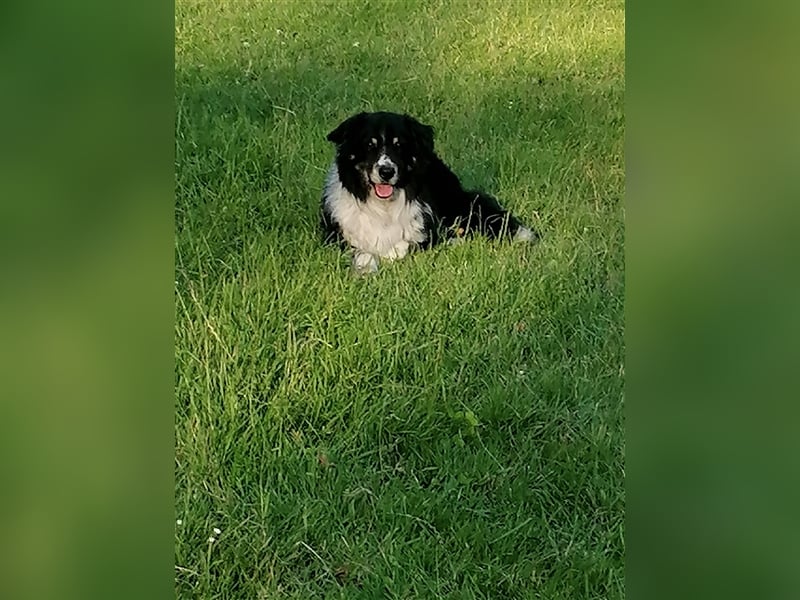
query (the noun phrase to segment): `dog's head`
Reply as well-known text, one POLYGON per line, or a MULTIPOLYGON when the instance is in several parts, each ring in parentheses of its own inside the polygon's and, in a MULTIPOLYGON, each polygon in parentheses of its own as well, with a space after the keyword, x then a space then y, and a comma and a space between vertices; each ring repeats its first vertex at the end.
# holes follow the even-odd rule
POLYGON ((433 129, 409 116, 385 112, 366 113, 362 112, 347 119, 327 135, 327 139, 337 146, 337 162, 340 180, 349 191, 364 201, 370 194, 380 199, 389 201, 397 197, 396 190, 408 186, 426 167, 433 154, 433 129))

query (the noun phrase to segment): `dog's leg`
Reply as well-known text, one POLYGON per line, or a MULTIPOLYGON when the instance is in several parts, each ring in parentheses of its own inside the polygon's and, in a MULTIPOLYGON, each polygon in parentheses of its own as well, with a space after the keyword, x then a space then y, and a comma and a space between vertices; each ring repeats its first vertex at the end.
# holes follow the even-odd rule
POLYGON ((353 269, 357 275, 366 275, 372 273, 377 272, 378 268, 378 260, 374 255, 358 250, 354 250, 352 264, 353 269))

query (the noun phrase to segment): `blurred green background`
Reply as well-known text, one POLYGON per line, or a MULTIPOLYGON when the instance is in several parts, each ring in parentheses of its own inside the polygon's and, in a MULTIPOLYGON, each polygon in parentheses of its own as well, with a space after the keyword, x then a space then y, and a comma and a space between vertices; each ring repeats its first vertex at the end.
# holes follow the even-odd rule
POLYGON ((634 597, 673 598, 789 598, 800 593, 797 568, 800 485, 798 466, 797 353, 800 321, 796 229, 800 208, 800 188, 797 168, 800 155, 800 121, 797 113, 800 73, 792 64, 797 54, 798 4, 783 1, 758 4, 701 2, 627 6, 626 167, 626 294, 627 590, 634 597))

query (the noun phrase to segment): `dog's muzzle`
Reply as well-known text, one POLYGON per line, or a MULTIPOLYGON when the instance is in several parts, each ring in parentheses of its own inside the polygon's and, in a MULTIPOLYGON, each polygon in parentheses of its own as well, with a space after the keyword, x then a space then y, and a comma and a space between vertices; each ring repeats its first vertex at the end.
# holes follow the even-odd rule
POLYGON ((370 183, 374 186, 375 193, 379 198, 386 199, 391 197, 398 179, 398 169, 396 164, 386 155, 382 155, 378 160, 373 167, 370 178, 370 183))

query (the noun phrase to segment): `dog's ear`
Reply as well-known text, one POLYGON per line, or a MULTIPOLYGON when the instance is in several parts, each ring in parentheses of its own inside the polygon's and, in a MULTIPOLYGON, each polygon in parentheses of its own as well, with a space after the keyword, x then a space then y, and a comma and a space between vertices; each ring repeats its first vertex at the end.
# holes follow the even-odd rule
POLYGON ((434 141, 434 129, 430 126, 421 123, 411 116, 405 115, 407 126, 416 145, 420 152, 425 155, 429 155, 433 153, 434 141))
POLYGON ((346 140, 349 135, 364 118, 367 113, 362 112, 348 118, 327 135, 327 140, 337 145, 342 145, 346 140))

